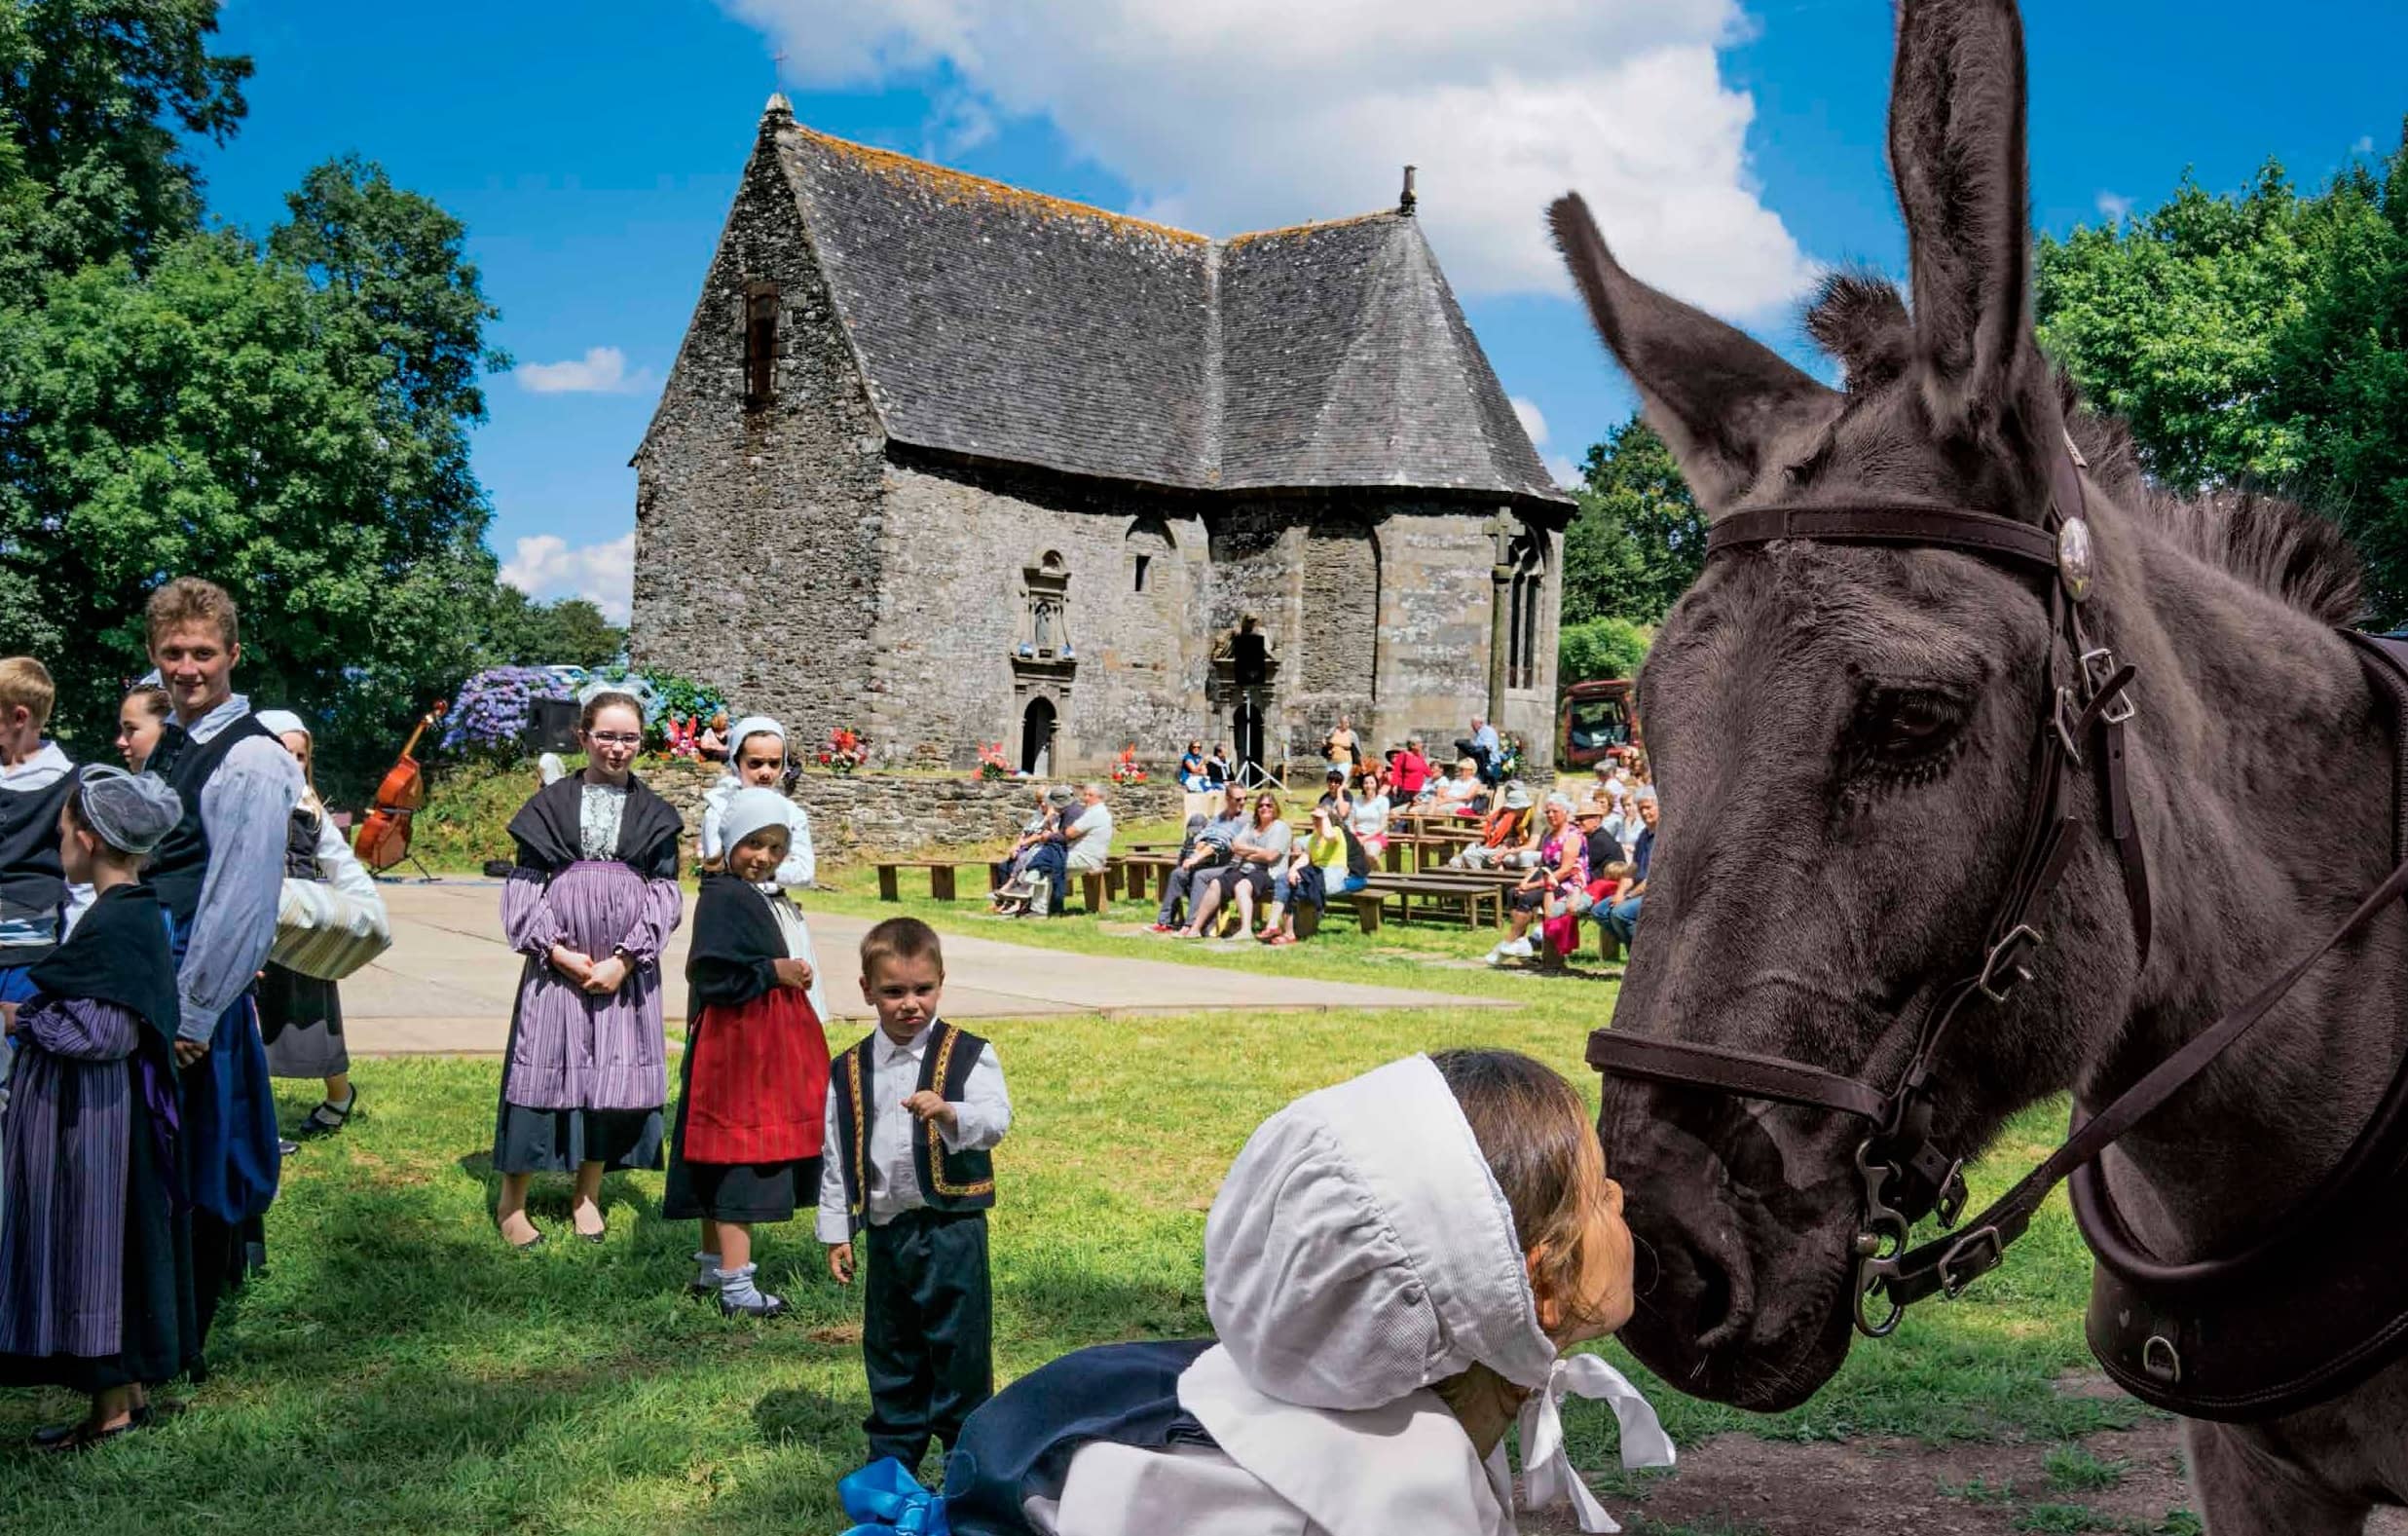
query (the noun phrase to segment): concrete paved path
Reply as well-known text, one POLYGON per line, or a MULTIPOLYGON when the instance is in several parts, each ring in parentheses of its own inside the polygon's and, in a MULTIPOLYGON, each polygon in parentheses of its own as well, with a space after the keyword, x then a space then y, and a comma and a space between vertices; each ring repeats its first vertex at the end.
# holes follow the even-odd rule
MULTIPOLYGON (((346 1032, 354 1055, 499 1054, 503 1048, 521 965, 500 938, 497 880, 448 880, 427 883, 386 883, 382 888, 394 920, 395 944, 379 961, 342 984, 346 1032)), ((1061 953, 949 933, 945 940, 949 977, 944 1012, 956 1018, 1197 1011, 1503 1006, 1501 1001, 1408 990, 1324 982, 1287 975, 1061 953)), ((851 955, 871 919, 817 912, 810 916, 814 941, 830 972, 829 1000, 838 1018, 865 1022, 871 1015, 852 981, 851 955)), ((688 934, 681 927, 664 961, 677 981, 667 989, 670 1019, 682 1020, 686 994, 682 979, 688 934)))

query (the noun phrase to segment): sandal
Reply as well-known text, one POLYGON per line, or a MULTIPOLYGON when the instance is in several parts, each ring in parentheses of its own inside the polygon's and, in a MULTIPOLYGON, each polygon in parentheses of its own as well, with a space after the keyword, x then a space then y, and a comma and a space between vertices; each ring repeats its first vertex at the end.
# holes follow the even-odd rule
POLYGON ((1268 938, 1264 942, 1273 947, 1283 947, 1295 945, 1300 941, 1291 933, 1281 932, 1268 938))
POLYGON ((37 1429, 28 1438, 26 1444, 35 1452, 45 1454, 69 1453, 91 1450, 110 1441, 132 1433, 146 1426, 148 1419, 135 1414, 123 1424, 107 1429, 93 1429, 88 1420, 37 1429))

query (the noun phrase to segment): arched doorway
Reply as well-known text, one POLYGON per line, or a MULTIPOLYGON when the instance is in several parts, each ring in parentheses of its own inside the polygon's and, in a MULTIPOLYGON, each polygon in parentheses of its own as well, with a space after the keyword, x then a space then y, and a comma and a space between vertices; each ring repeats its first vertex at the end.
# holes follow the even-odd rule
POLYGON ((1030 700, 1023 713, 1020 763, 1021 771, 1036 777, 1050 776, 1053 770, 1053 748, 1056 725, 1056 711, 1052 702, 1042 696, 1030 700))

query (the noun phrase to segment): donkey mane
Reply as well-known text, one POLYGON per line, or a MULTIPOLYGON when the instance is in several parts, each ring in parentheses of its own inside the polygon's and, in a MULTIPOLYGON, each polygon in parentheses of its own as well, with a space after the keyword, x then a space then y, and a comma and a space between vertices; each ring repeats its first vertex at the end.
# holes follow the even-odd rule
MULTIPOLYGON (((2359 559, 2336 525, 2290 500, 2246 487, 2214 487, 2185 498, 2153 485, 2144 473, 2130 431, 2121 418, 2087 407, 2070 378, 2058 381, 2069 430, 2096 483, 2122 506, 2149 520, 2180 547, 2326 624, 2347 625, 2363 616, 2363 574, 2359 559)), ((1821 348, 1841 362, 1852 390, 1876 389, 1900 376, 1911 360, 1912 330, 1904 297, 1893 282, 1866 271, 1841 271, 1827 278, 1804 318, 1805 329, 1821 348)))

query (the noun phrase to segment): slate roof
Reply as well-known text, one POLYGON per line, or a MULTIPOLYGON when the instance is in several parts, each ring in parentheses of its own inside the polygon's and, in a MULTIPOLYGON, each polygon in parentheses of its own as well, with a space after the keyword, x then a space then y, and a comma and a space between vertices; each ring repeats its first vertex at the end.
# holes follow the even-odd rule
POLYGON ((1384 487, 1465 490, 1565 504, 1521 427, 1410 213, 1389 212, 1218 241, 1023 190, 796 127, 775 102, 765 123, 889 438, 906 444, 1082 474, 1191 489, 1384 487))

